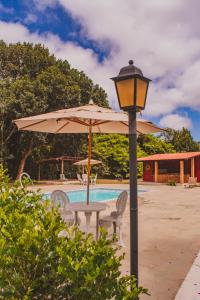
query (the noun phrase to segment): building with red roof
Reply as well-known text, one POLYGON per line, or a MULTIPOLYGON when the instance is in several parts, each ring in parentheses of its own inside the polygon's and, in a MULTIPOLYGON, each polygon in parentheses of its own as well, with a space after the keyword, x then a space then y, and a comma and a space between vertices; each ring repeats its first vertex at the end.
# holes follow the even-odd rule
POLYGON ((138 159, 138 162, 143 162, 143 180, 146 181, 153 182, 166 183, 170 181, 174 181, 178 183, 183 183, 188 182, 189 177, 197 177, 197 181, 200 182, 200 152, 188 152, 186 153, 173 153, 157 154, 144 157, 138 159))

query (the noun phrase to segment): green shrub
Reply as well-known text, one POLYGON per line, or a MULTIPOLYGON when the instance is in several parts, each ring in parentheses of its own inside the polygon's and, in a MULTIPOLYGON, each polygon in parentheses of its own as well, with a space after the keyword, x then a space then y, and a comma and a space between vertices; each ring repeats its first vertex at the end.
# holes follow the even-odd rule
POLYGON ((172 180, 168 181, 167 185, 172 186, 176 186, 177 185, 176 181, 172 180))
POLYGON ((91 179, 95 179, 96 177, 96 173, 92 173, 90 176, 91 179))
POLYGON ((87 235, 76 229, 68 229, 56 209, 51 208, 48 202, 42 201, 40 192, 32 192, 20 187, 18 183, 9 186, 9 180, 2 168, 0 168, 0 299, 51 299, 84 300, 88 299, 92 300, 113 299, 119 300, 124 299, 139 299, 139 295, 143 293, 147 293, 146 289, 136 287, 136 281, 134 277, 126 276, 122 276, 119 270, 123 257, 116 255, 117 248, 113 240, 107 239, 106 234, 102 232, 101 236, 98 241, 94 240, 92 235, 87 235))

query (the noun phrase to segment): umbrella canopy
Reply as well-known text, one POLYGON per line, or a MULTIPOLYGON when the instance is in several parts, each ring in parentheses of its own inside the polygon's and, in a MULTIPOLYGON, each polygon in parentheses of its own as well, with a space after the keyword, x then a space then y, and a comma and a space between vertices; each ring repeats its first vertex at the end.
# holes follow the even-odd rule
MULTIPOLYGON (((91 101, 90 104, 74 108, 60 110, 48 113, 25 118, 15 120, 14 122, 17 126, 19 130, 24 130, 41 132, 58 133, 88 133, 90 127, 92 127, 92 133, 115 133, 128 134, 128 114, 124 112, 117 112, 110 109, 104 108, 94 104, 91 101)), ((144 134, 155 133, 161 131, 161 128, 150 122, 141 119, 137 119, 137 132, 144 134)))
MULTIPOLYGON (((104 108, 94 104, 91 100, 88 105, 68 109, 64 109, 48 113, 25 118, 15 120, 14 122, 17 126, 19 130, 25 130, 32 131, 53 133, 57 134, 70 133, 89 133, 88 154, 88 166, 87 199, 87 203, 89 203, 89 192, 90 172, 91 160, 92 138, 92 133, 115 133, 128 134, 128 114, 123 112, 117 112, 111 109, 104 108)), ((137 122, 137 133, 140 134, 140 133, 144 134, 155 133, 163 130, 151 122, 139 119, 137 122)))
MULTIPOLYGON (((74 163, 74 165, 83 166, 88 165, 88 157, 87 159, 81 160, 77 162, 74 163)), ((90 161, 90 165, 92 165, 101 164, 102 162, 103 161, 91 159, 90 161)))

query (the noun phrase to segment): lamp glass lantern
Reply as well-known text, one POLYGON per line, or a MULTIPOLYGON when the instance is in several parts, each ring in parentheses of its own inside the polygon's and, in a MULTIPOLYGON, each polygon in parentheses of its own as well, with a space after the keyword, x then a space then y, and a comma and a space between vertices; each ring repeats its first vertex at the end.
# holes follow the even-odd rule
POLYGON ((145 107, 148 89, 149 83, 151 80, 143 76, 142 71, 138 68, 133 65, 133 61, 131 59, 129 62, 129 66, 125 67, 121 69, 118 76, 116 77, 110 78, 114 81, 117 95, 120 108, 123 110, 130 110, 134 108, 135 107, 139 109, 139 110, 143 110, 145 107))

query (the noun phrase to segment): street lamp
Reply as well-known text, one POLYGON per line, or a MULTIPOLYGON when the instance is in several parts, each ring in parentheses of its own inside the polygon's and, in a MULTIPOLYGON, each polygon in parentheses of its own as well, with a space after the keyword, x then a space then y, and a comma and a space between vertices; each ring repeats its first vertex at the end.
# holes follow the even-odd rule
POLYGON ((128 112, 129 120, 129 156, 130 178, 130 259, 131 257, 130 265, 130 269, 131 275, 135 275, 138 282, 138 210, 137 187, 137 143, 136 120, 136 115, 137 111, 143 110, 145 107, 148 88, 150 79, 144 77, 142 71, 138 68, 133 65, 133 61, 129 60, 129 65, 121 69, 118 76, 111 78, 114 81, 118 99, 120 108, 128 112))

